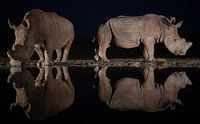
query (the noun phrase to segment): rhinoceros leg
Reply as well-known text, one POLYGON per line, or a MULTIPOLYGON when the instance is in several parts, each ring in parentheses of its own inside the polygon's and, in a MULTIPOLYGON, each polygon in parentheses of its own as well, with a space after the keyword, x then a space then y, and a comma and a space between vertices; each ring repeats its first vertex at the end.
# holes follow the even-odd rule
POLYGON ((44 75, 45 71, 43 67, 40 67, 39 69, 39 73, 36 78, 34 82, 35 82, 35 86, 38 87, 42 86, 43 78, 44 80, 44 75))
POLYGON ((51 59, 53 51, 54 50, 50 50, 46 49, 45 48, 44 53, 45 58, 44 65, 51 65, 51 59))
POLYGON ((38 44, 35 44, 34 46, 34 50, 35 50, 39 57, 39 59, 37 63, 38 66, 41 65, 42 62, 43 64, 44 60, 44 54, 42 50, 42 45, 38 44))
POLYGON ((144 43, 144 50, 143 55, 144 53, 145 60, 151 61, 154 60, 154 49, 155 39, 151 37, 150 38, 146 38, 143 43, 144 43))
POLYGON ((56 75, 56 79, 61 79, 62 81, 62 71, 60 66, 56 66, 56 71, 57 71, 56 75))
MULTIPOLYGON (((113 29, 110 29, 109 25, 108 25, 104 24, 106 25, 102 25, 99 27, 98 34, 98 39, 97 37, 99 45, 98 55, 102 60, 107 62, 109 61, 106 56, 106 51, 109 46, 110 48, 110 44, 112 37, 112 35, 111 30, 113 29)), ((95 58, 97 58, 96 56, 95 58)))
POLYGON ((44 86, 48 81, 48 80, 52 79, 53 75, 52 77, 51 66, 45 66, 43 67, 39 67, 39 73, 34 82, 35 82, 35 86, 37 87, 44 86))
POLYGON ((106 73, 107 67, 105 67, 101 69, 98 73, 99 79, 98 90, 98 94, 101 101, 107 103, 105 104, 109 105, 112 94, 112 88, 110 84, 110 80, 106 75, 106 73))
POLYGON ((70 49, 70 47, 72 43, 73 40, 71 40, 65 45, 64 50, 64 51, 61 62, 67 62, 70 49))
POLYGON ((111 35, 108 33, 109 34, 105 34, 101 36, 99 36, 99 47, 98 54, 101 59, 106 62, 109 62, 108 57, 107 59, 106 54, 107 48, 111 47, 110 46, 111 39, 111 35))
POLYGON ((68 81, 71 81, 70 78, 68 70, 68 67, 64 66, 62 66, 63 73, 64 75, 64 79, 68 81))
POLYGON ((143 55, 144 55, 145 60, 147 60, 148 56, 148 54, 147 47, 144 47, 143 55))
POLYGON ((63 75, 64 75, 65 82, 67 82, 68 86, 69 86, 74 89, 73 87, 74 87, 71 80, 68 70, 68 67, 64 66, 62 66, 63 75))
POLYGON ((107 49, 110 45, 106 43, 102 43, 104 44, 100 44, 99 49, 99 50, 98 54, 103 61, 108 62, 109 62, 108 58, 106 57, 106 53, 107 49))
POLYGON ((56 49, 56 54, 57 56, 55 62, 60 62, 61 61, 62 53, 62 49, 56 49))
POLYGON ((53 78, 51 66, 45 66, 45 73, 44 77, 45 79, 45 83, 49 81, 48 80, 52 79, 53 78))

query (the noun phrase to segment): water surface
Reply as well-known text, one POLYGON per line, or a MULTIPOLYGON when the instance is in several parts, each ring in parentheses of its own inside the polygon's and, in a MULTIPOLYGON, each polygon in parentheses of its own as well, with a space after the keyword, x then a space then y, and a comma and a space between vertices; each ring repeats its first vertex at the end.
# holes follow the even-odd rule
POLYGON ((148 122, 153 121, 166 122, 181 121, 185 120, 190 121, 197 120, 195 112, 200 112, 200 90, 199 79, 200 69, 196 68, 167 68, 159 69, 153 66, 139 67, 103 67, 96 69, 93 67, 79 67, 55 66, 54 67, 38 68, 19 68, 21 67, 3 68, 0 69, 0 76, 1 80, 0 87, 0 104, 1 114, 0 118, 8 122, 12 121, 17 122, 54 122, 93 123, 114 123, 119 122, 123 123, 128 122, 132 123, 139 122, 148 122))

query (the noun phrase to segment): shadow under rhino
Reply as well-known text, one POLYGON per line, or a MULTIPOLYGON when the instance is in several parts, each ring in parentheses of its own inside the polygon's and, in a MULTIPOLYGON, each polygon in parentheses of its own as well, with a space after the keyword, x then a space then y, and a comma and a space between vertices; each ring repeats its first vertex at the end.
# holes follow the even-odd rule
POLYGON ((150 67, 145 67, 143 72, 144 76, 144 82, 140 82, 140 80, 136 78, 128 77, 123 77, 111 84, 111 80, 107 77, 107 67, 102 68, 98 73, 99 80, 98 87, 98 93, 100 100, 108 106, 113 109, 120 110, 118 111, 136 110, 150 112, 163 111, 161 110, 171 109, 171 110, 175 109, 175 108, 177 104, 182 105, 182 101, 178 99, 178 92, 186 87, 186 85, 191 85, 192 83, 190 79, 187 76, 185 72, 175 72, 168 76, 163 85, 160 85, 155 82, 154 77, 154 67, 152 66, 148 66, 150 67))
POLYGON ((39 68, 40 70, 39 74, 38 75, 35 80, 34 78, 30 72, 26 69, 16 68, 12 67, 10 71, 11 71, 9 76, 8 78, 8 82, 13 84, 13 86, 16 92, 16 98, 15 102, 11 104, 10 109, 11 111, 17 105, 21 107, 25 113, 28 118, 35 120, 42 120, 48 117, 53 116, 66 109, 72 105, 74 101, 75 95, 75 90, 70 78, 69 75, 67 67, 62 66, 64 67, 57 66, 56 68, 57 72, 56 74, 56 78, 53 78, 51 67, 47 66, 43 68, 39 68), (64 78, 62 77, 64 74, 64 78))

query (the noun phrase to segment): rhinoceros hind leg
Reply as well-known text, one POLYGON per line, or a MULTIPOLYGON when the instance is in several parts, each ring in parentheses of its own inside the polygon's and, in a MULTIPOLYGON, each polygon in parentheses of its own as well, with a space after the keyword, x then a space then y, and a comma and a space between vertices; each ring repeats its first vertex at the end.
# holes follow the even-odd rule
POLYGON ((99 50, 98 54, 101 59, 105 62, 109 62, 109 60, 106 56, 106 51, 109 46, 109 44, 105 44, 99 47, 99 50))
POLYGON ((68 61, 68 57, 70 49, 71 43, 72 45, 72 40, 71 40, 65 45, 64 50, 64 51, 61 62, 63 63, 68 61))
POLYGON ((45 59, 44 64, 46 66, 51 65, 52 64, 51 59, 53 51, 51 50, 49 50, 45 49, 44 52, 45 59))
POLYGON ((62 71, 61 66, 57 66, 55 67, 57 72, 56 75, 56 79, 61 79, 62 81, 62 71))
POLYGON ((60 62, 61 61, 62 53, 62 49, 56 49, 56 54, 57 56, 55 61, 53 62, 60 62))

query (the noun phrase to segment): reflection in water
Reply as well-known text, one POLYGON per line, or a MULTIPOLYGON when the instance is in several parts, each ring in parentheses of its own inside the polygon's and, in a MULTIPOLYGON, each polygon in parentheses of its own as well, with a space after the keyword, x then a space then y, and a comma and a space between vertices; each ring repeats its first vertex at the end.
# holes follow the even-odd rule
POLYGON ((145 67, 143 72, 144 76, 144 82, 140 82, 140 80, 135 78, 125 77, 121 78, 115 82, 114 83, 114 87, 112 84, 110 79, 106 76, 107 67, 102 68, 98 73, 99 80, 98 89, 98 94, 101 101, 111 108, 114 109, 122 111, 129 110, 138 110, 150 112, 154 112, 163 110, 168 109, 175 109, 177 103, 178 104, 182 104, 182 102, 177 98, 179 90, 185 88, 187 84, 188 85, 189 85, 193 84, 187 76, 185 72, 175 72, 170 75, 165 81, 163 85, 160 85, 155 82, 154 77, 154 67, 152 66, 148 66, 150 67, 145 67))
POLYGON ((46 117, 55 115, 60 112, 71 106, 74 101, 75 93, 74 87, 72 83, 68 72, 68 68, 64 66, 56 66, 56 78, 53 78, 52 69, 48 66, 44 66, 46 67, 39 68, 40 72, 35 80, 29 70, 25 69, 17 68, 14 67, 10 69, 10 74, 8 78, 8 82, 13 84, 13 86, 16 91, 16 99, 15 103, 12 103, 10 109, 11 109, 17 105, 18 105, 23 108, 24 111, 28 118, 30 118, 34 120, 41 120, 46 118, 46 117), (64 74, 64 79, 63 77, 64 74))

